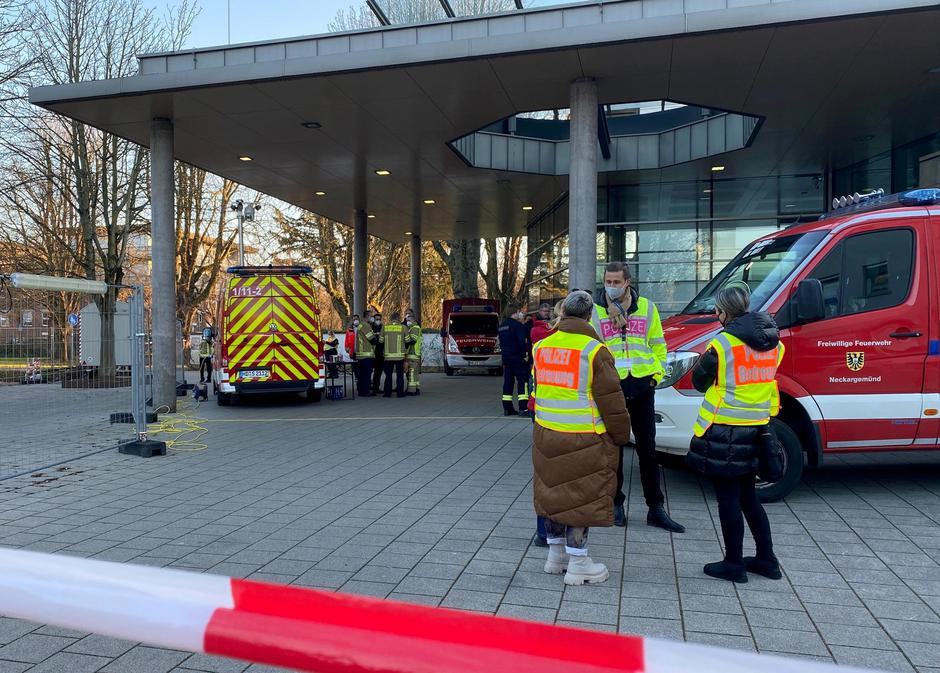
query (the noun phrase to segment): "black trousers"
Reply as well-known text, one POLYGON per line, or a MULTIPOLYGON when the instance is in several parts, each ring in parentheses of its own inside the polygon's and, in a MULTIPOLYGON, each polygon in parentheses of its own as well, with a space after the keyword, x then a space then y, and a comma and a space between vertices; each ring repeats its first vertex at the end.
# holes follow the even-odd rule
POLYGON ((502 399, 504 411, 513 411, 514 389, 517 393, 518 412, 528 409, 528 386, 530 375, 530 364, 521 358, 503 358, 503 370, 504 377, 502 399))
POLYGON ((372 370, 372 376, 371 391, 377 394, 381 391, 381 379, 384 369, 384 355, 379 347, 377 347, 376 354, 374 361, 374 366, 372 370))
POLYGON ((212 360, 211 356, 205 356, 200 358, 200 365, 199 369, 200 375, 200 380, 211 380, 213 371, 212 360), (205 371, 208 373, 204 376, 203 372, 205 371))
POLYGON ((746 520, 756 545, 756 557, 763 560, 769 560, 774 557, 771 531, 767 516, 755 492, 755 473, 750 473, 742 476, 730 477, 712 477, 718 503, 719 516, 725 547, 725 560, 730 563, 741 564, 743 555, 744 520, 746 520))
POLYGON ((362 358, 357 360, 357 382, 358 394, 361 396, 368 396, 372 391, 372 378, 374 363, 374 358, 362 358))
MULTIPOLYGON (((656 457, 655 444, 655 416, 654 409, 655 391, 652 386, 637 391, 623 379, 621 385, 624 392, 626 404, 630 417, 639 464, 641 480, 645 500, 648 508, 663 504, 665 500, 660 484, 660 468, 656 457)), ((617 491, 615 495, 615 505, 622 506, 626 500, 623 491, 624 474, 623 467, 623 447, 621 449, 617 472, 617 491)))
POLYGON ((405 396, 404 360, 385 360, 383 364, 385 377, 384 388, 384 395, 389 396, 392 390, 392 372, 395 371, 396 386, 394 387, 399 398, 405 396))

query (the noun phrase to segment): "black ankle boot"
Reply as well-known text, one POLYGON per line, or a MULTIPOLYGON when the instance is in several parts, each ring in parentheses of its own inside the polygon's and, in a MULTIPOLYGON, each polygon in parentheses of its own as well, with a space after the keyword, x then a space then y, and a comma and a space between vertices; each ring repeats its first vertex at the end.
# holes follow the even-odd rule
POLYGON ((705 574, 715 578, 722 579, 737 583, 746 583, 748 579, 743 563, 739 564, 722 561, 713 563, 706 564, 703 569, 705 574))
POLYGON ((774 557, 767 559, 762 559, 754 557, 745 557, 743 560, 746 571, 751 573, 760 575, 769 579, 778 580, 782 579, 782 574, 778 560, 774 557))
POLYGON ((647 520, 648 525, 661 528, 674 533, 685 533, 685 527, 671 519, 671 518, 661 503, 650 508, 648 513, 647 520))

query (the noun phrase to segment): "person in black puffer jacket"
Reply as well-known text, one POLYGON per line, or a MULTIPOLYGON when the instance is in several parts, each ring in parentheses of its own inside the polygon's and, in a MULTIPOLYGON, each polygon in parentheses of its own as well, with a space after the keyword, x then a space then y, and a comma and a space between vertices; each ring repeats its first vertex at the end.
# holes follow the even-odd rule
POLYGON ((693 372, 693 384, 699 392, 712 391, 706 396, 686 461, 691 470, 712 478, 718 502, 719 517, 725 544, 724 561, 705 565, 704 572, 712 577, 746 583, 748 571, 773 579, 781 579, 779 563, 774 555, 769 521, 755 491, 758 446, 768 431, 767 424, 779 405, 773 380, 782 355, 777 326, 770 315, 748 312, 750 296, 746 284, 735 283, 721 289, 716 296, 716 311, 724 329, 711 343, 693 372), (743 557, 744 518, 756 542, 757 557, 743 557), (717 349, 725 353, 728 382, 719 382, 719 355, 717 349), (717 405, 716 418, 707 411, 717 405), (738 370, 746 374, 743 383, 737 375, 738 370), (749 424, 732 424, 736 417, 749 424))

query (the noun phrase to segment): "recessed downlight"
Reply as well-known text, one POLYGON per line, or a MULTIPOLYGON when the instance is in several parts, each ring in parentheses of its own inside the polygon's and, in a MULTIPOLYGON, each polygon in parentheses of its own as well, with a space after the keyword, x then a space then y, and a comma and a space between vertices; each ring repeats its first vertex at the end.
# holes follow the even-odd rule
POLYGON ((252 157, 251 157, 247 155, 242 155, 238 157, 239 160, 245 162, 252 161, 252 157))
POLYGON ((315 194, 316 196, 321 197, 325 196, 327 192, 323 191, 316 191, 315 194))
POLYGON ((367 217, 369 219, 375 219, 376 217, 376 215, 374 214, 368 214, 367 217))
POLYGON ((435 204, 435 200, 433 199, 426 199, 422 202, 426 205, 433 205, 435 204))
POLYGON ((725 170, 725 166, 723 165, 715 165, 711 167, 711 171, 714 172, 720 172, 725 170))
POLYGON ((314 121, 307 121, 300 124, 305 128, 310 129, 318 129, 322 127, 321 123, 314 121))
POLYGON ((533 206, 531 205, 523 205, 522 208, 523 211, 529 211, 533 210, 533 206))
POLYGON ((379 176, 387 176, 391 174, 390 170, 384 169, 377 169, 376 171, 375 169, 375 174, 379 176))
POLYGON ((402 233, 406 236, 409 236, 413 234, 414 233, 410 231, 406 231, 402 233))

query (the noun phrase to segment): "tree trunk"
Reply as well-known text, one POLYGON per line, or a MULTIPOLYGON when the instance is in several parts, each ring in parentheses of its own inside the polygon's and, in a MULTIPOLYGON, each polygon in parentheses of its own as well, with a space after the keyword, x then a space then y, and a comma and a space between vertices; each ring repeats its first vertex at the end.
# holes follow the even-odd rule
POLYGON ((101 330, 100 355, 98 377, 111 379, 115 376, 116 368, 115 314, 117 305, 116 298, 116 289, 109 285, 107 291, 98 302, 101 330))
POLYGON ((462 239, 446 241, 450 251, 445 249, 440 242, 434 241, 434 248, 447 266, 450 273, 453 293, 454 298, 462 298, 479 297, 478 277, 480 272, 480 239, 462 239))

